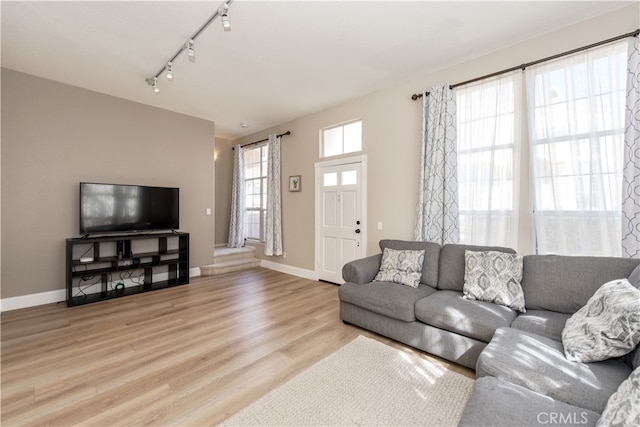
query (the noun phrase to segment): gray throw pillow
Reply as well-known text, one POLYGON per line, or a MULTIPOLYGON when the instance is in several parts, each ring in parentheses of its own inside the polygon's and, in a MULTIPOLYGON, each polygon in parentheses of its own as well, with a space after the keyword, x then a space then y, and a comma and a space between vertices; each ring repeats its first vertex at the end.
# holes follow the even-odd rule
POLYGON ((412 250, 397 250, 388 248, 384 248, 383 254, 379 271, 373 281, 384 281, 397 283, 417 288, 421 279, 425 250, 418 251, 412 250))
POLYGON ((615 357, 620 357, 632 351, 640 341, 640 291, 632 286, 626 278, 609 282, 601 286, 582 308, 568 319, 562 332, 562 341, 566 358, 571 361, 584 363, 600 361, 615 357))
POLYGON ((521 283, 523 271, 523 258, 519 255, 494 251, 471 251, 465 250, 465 270, 463 290, 464 299, 484 301, 506 306, 520 312, 526 313, 524 295, 521 283))
POLYGON ((618 427, 635 427, 640 426, 640 368, 636 368, 626 380, 621 383, 617 391, 610 397, 604 410, 595 427, 610 427, 614 426, 618 427))

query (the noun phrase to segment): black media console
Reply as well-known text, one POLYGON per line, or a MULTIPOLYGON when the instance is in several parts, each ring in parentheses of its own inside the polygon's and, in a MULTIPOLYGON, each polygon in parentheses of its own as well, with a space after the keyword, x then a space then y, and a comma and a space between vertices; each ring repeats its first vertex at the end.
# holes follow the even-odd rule
POLYGON ((134 234, 128 235, 70 238, 66 240, 66 303, 70 307, 189 283, 189 234, 181 232, 168 232, 162 233, 134 234))

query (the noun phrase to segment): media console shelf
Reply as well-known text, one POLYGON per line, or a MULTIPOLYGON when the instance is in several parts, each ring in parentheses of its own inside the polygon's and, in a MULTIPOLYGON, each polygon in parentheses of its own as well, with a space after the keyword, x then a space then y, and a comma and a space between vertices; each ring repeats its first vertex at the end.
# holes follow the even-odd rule
POLYGON ((66 279, 67 305, 70 307, 189 283, 189 234, 180 232, 138 234, 79 238, 70 238, 66 240, 66 279))

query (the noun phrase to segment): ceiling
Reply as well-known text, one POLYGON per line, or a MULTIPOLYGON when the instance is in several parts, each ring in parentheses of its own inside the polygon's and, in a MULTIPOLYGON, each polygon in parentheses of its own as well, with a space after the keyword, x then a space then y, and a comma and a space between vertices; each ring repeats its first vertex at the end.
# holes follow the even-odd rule
POLYGON ((218 18, 195 41, 196 61, 191 64, 183 53, 173 63, 174 81, 167 81, 162 75, 157 82, 161 92, 155 94, 145 80, 158 72, 165 63, 218 8, 220 1, 41 1, 1 1, 2 66, 41 77, 216 122, 216 136, 233 139, 394 86, 425 76, 432 72, 632 3, 609 1, 518 1, 496 2, 472 1, 259 1, 237 0, 230 5, 232 32, 223 32, 218 18), (239 125, 244 122, 250 125, 245 129, 239 125))

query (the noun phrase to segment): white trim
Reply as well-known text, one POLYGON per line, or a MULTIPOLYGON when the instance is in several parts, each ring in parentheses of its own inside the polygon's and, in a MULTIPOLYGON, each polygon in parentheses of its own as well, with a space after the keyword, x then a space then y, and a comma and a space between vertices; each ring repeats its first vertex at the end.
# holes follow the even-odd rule
POLYGON ((45 304, 61 302, 66 300, 66 292, 65 289, 50 291, 40 293, 14 297, 0 299, 0 310, 1 312, 36 306, 45 304))
MULTIPOLYGON (((50 291, 8 298, 0 299, 0 312, 8 311, 41 305, 61 302, 66 300, 66 289, 60 289, 58 290, 50 291)), ((199 267, 195 267, 189 269, 189 277, 197 277, 201 275, 201 271, 199 267)), ((167 273, 158 274, 157 280, 166 280, 167 273), (164 274, 164 278, 161 278, 162 274, 164 274)))
POLYGON ((322 160, 317 162, 316 161, 314 165, 316 169, 333 166, 337 166, 354 163, 361 163, 366 164, 367 160, 367 154, 361 154, 363 155, 358 155, 327 160, 322 160))
POLYGON ((261 267, 288 274, 307 279, 317 281, 318 277, 314 271, 291 266, 270 261, 262 259, 260 265, 261 267))

